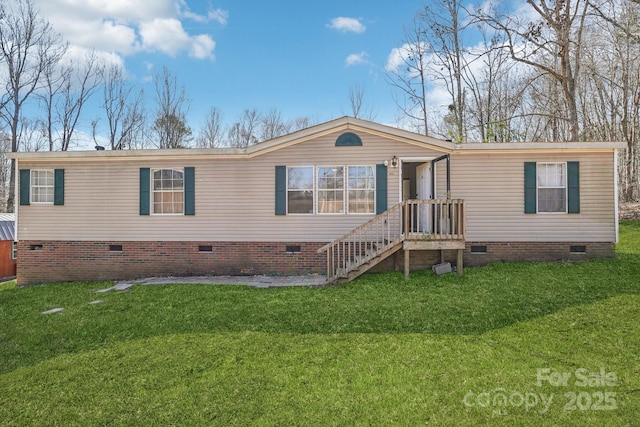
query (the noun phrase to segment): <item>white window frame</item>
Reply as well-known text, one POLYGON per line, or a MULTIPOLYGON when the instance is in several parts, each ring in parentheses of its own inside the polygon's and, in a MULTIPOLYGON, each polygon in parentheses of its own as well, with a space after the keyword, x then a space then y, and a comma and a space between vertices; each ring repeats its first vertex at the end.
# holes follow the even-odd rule
POLYGON ((286 211, 287 215, 312 215, 316 214, 316 180, 315 178, 316 170, 315 166, 311 165, 297 165, 293 166, 287 166, 286 171, 286 211), (289 191, 308 191, 308 189, 289 188, 289 170, 292 168, 310 168, 312 171, 312 186, 311 190, 313 194, 312 195, 312 212, 308 213, 298 212, 289 213, 289 191))
POLYGON ((376 177, 377 169, 375 165, 348 165, 344 167, 346 171, 345 188, 345 212, 350 215, 375 215, 377 202, 376 196, 377 190, 376 186, 377 182, 376 177), (373 171, 373 186, 371 189, 373 192, 373 208, 372 212, 349 212, 349 191, 350 189, 348 180, 349 178, 349 173, 348 171, 350 167, 362 167, 371 168, 373 171))
POLYGON ((343 165, 318 165, 315 169, 314 180, 315 194, 314 213, 318 215, 343 215, 347 214, 346 197, 345 191, 347 176, 347 167, 343 165), (343 172, 343 176, 342 177, 343 181, 342 192, 342 212, 320 212, 318 208, 320 202, 319 191, 336 191, 332 189, 325 189, 321 190, 319 186, 319 173, 321 168, 342 168, 343 172))
POLYGON ((29 193, 30 204, 50 205, 54 205, 55 195, 55 173, 54 169, 32 169, 30 172, 30 186, 29 193), (35 193, 33 188, 51 188, 51 201, 38 201, 34 200, 35 193), (52 181, 52 185, 36 185, 34 178, 34 173, 51 173, 52 181))
POLYGON ((377 182, 376 175, 377 173, 376 166, 371 164, 344 164, 340 165, 301 165, 287 166, 286 183, 286 215, 313 215, 330 216, 353 215, 368 216, 376 214, 377 196, 377 182), (320 213, 318 209, 319 197, 318 174, 320 168, 343 168, 343 212, 337 212, 320 213), (365 167, 372 168, 373 172, 373 186, 371 190, 373 191, 373 211, 368 213, 354 212, 349 212, 349 167, 365 167), (289 191, 301 191, 304 189, 289 188, 289 170, 292 168, 311 168, 313 172, 313 183, 312 187, 313 195, 313 208, 311 213, 293 213, 289 212, 289 191))
POLYGON ((183 216, 185 209, 185 199, 184 172, 184 168, 167 167, 165 168, 152 168, 150 172, 150 202, 151 208, 150 210, 152 215, 169 216, 183 216), (155 193, 174 193, 179 192, 174 189, 170 190, 155 190, 154 186, 155 180, 154 176, 156 171, 161 173, 161 175, 163 170, 168 170, 180 172, 182 173, 182 212, 156 212, 155 201, 155 193))
POLYGON ((567 214, 568 210, 568 185, 567 166, 567 162, 539 162, 536 166, 536 212, 540 214, 547 215, 558 215, 567 214), (564 189, 564 210, 560 211, 541 211, 539 206, 540 194, 540 189, 564 189), (564 179, 564 186, 560 187, 554 186, 555 187, 541 186, 538 181, 539 175, 542 165, 560 165, 563 167, 564 179))

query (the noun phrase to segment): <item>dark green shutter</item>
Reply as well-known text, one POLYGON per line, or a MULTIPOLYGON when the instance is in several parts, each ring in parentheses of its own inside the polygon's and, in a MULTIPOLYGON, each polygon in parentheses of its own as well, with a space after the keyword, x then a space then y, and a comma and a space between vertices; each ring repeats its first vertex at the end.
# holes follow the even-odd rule
POLYGON ((64 205, 64 169, 54 169, 54 205, 64 205))
POLYGON ((286 166, 275 166, 275 215, 286 215, 286 182, 287 176, 286 166))
POLYGON ((568 213, 580 213, 580 193, 579 170, 579 162, 567 162, 567 170, 568 200, 568 213))
POLYGON ((140 215, 150 215, 150 168, 140 168, 140 196, 139 205, 140 215))
POLYGON ((19 184, 20 192, 20 197, 19 205, 30 205, 30 169, 21 169, 19 174, 20 186, 19 184))
POLYGON ((536 204, 537 206, 537 183, 536 162, 524 162, 524 212, 527 214, 535 214, 537 211, 536 204))
POLYGON ((387 210, 387 167, 383 164, 376 164, 376 214, 381 214, 387 210))
POLYGON ((184 215, 195 215, 195 167, 184 167, 184 186, 185 208, 184 215))

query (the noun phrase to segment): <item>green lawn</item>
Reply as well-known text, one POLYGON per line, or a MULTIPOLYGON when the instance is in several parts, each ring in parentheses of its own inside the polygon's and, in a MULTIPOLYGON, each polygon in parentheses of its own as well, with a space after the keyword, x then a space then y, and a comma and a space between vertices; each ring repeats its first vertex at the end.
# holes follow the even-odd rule
POLYGON ((233 286, 183 285, 133 287, 131 292, 96 294, 91 290, 107 287, 109 283, 56 284, 19 289, 10 284, 0 285, 0 425, 423 425, 638 425, 640 406, 640 222, 624 222, 616 259, 571 264, 509 263, 466 269, 464 277, 415 272, 406 283, 399 273, 368 275, 348 285, 320 289, 306 288, 262 289, 233 286), (554 385, 537 377, 557 378, 566 376, 566 385, 554 385), (40 315, 42 310, 64 306, 63 313, 40 315), (103 304, 88 303, 103 298, 103 304))

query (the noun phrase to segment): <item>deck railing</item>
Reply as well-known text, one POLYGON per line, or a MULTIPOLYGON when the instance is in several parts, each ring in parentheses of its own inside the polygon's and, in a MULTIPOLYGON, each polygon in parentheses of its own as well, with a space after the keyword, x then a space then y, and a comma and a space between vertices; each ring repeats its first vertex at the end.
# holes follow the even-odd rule
POLYGON ((395 249, 405 240, 464 240, 465 221, 464 200, 436 199, 434 200, 406 200, 392 207, 339 238, 320 248, 318 252, 327 252, 327 281, 330 283, 341 277, 345 277, 350 272, 395 249))
POLYGON ((421 239, 440 240, 463 240, 465 232, 465 222, 464 201, 458 199, 454 200, 448 199, 434 199, 430 200, 409 200, 405 201, 404 218, 403 226, 405 235, 411 240, 421 239))

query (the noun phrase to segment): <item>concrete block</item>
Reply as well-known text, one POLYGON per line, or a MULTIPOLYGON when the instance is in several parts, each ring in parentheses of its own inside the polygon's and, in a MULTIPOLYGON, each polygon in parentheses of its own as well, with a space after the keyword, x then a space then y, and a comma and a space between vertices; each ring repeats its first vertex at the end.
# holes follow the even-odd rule
POLYGON ((437 264, 432 266, 432 269, 437 276, 441 275, 445 273, 449 273, 452 272, 452 268, 450 263, 446 262, 447 263, 443 263, 437 264))

